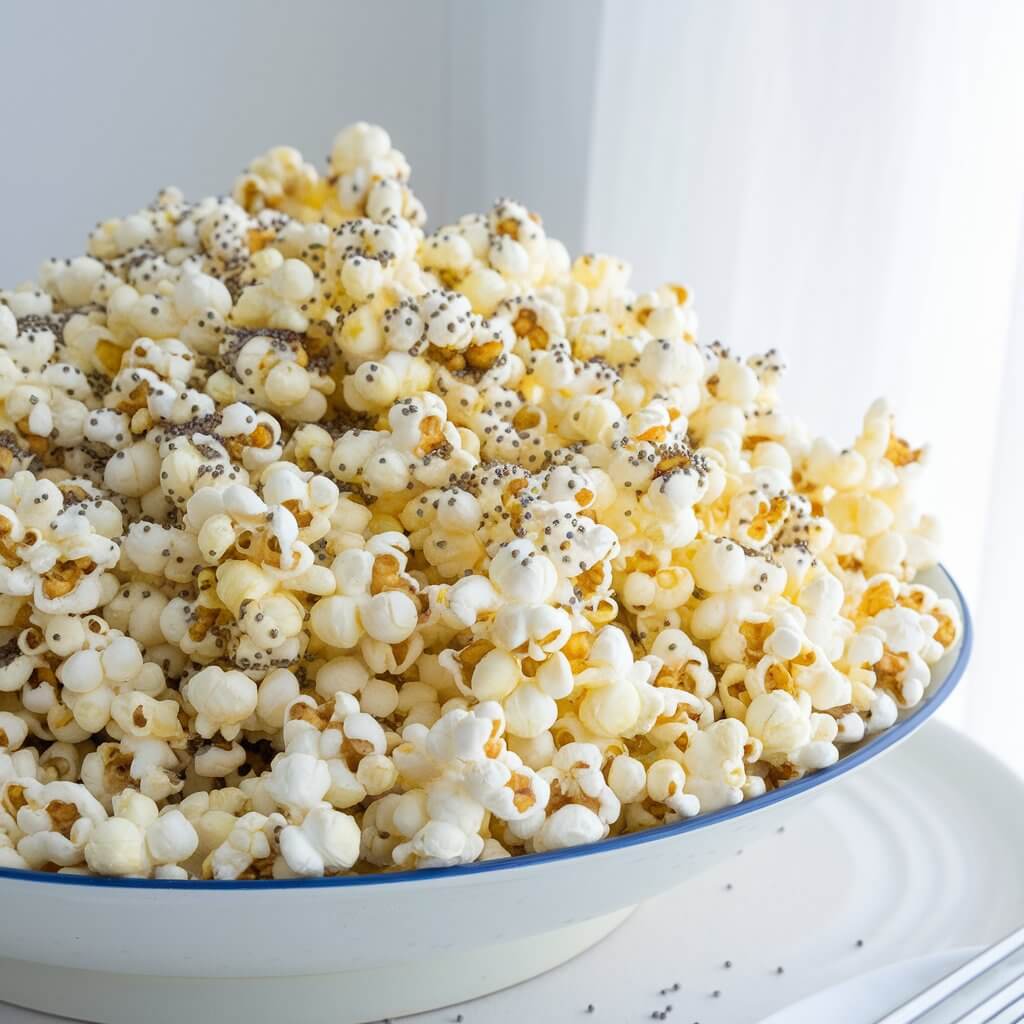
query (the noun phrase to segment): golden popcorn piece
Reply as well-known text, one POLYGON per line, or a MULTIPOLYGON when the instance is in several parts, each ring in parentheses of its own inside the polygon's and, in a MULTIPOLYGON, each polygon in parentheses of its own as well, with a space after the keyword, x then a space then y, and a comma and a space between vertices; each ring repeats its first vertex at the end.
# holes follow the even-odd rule
POLYGON ((903 439, 893 435, 890 440, 885 452, 885 456, 895 467, 900 468, 918 461, 923 453, 923 449, 914 449, 903 439))

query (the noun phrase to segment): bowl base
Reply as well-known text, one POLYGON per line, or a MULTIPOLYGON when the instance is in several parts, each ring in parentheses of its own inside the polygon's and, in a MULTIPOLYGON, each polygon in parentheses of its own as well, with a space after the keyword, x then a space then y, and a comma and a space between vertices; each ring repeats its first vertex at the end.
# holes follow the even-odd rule
POLYGON ((632 913, 633 907, 518 941, 384 967, 318 975, 236 978, 161 977, 91 971, 0 958, 0 1000, 58 1016, 104 1024, 179 1024, 183 1020, 207 1020, 215 1017, 258 1024, 359 1024, 433 1009, 479 997, 536 976, 567 961, 603 939, 632 913))

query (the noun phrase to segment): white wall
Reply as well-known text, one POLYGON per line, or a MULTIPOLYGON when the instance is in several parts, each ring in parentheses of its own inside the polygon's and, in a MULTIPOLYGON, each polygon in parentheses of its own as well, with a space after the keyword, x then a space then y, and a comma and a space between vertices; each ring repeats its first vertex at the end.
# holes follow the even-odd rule
POLYGON ((268 0, 177 0, 171 5, 146 0, 131 4, 18 4, 5 7, 0 48, 0 87, 5 99, 0 139, 0 281, 14 282, 32 274, 43 257, 80 253, 86 233, 98 218, 129 212, 149 202, 161 186, 174 183, 195 196, 226 191, 250 158, 279 142, 293 144, 318 163, 324 159, 336 131, 354 119, 376 120, 388 127, 416 168, 417 187, 429 204, 440 195, 442 155, 435 138, 442 122, 443 19, 432 5, 405 0, 364 3, 281 4, 268 0))
POLYGON ((6 6, 0 30, 0 92, 5 98, 0 134, 0 282, 7 286, 32 276, 43 258, 78 254, 97 219, 129 212, 149 202, 161 186, 175 184, 196 196, 225 191, 250 158, 274 144, 290 143, 321 164, 338 129, 359 118, 384 124, 413 165, 415 186, 435 224, 488 205, 500 194, 520 196, 545 213, 551 231, 575 241, 582 235, 582 185, 588 152, 589 116, 602 3, 579 0, 561 3, 478 4, 471 0, 353 0, 280 3, 269 0, 177 0, 173 3, 65 4, 42 1, 6 6))
POLYGON ((548 233, 578 249, 584 233, 584 196, 588 175, 600 39, 606 4, 597 0, 520 0, 514 4, 455 0, 448 4, 451 53, 445 87, 449 120, 441 214, 448 220, 469 210, 486 208, 500 194, 521 199, 542 216, 548 233))
POLYGON ((704 339, 719 337, 742 352, 777 346, 790 364, 787 395, 816 428, 850 439, 868 402, 883 393, 893 401, 910 436, 934 441, 932 478, 964 580, 972 589, 980 576, 982 500, 950 501, 949 484, 969 467, 972 493, 986 497, 990 487, 999 380, 1006 348, 1024 196, 1024 84, 1018 47, 1024 37, 1024 6, 1016 3, 933 0, 775 0, 767 5, 728 0, 714 4, 611 3, 603 42, 585 243, 629 255, 642 281, 674 275, 693 287, 704 339))
POLYGON ((962 584, 978 619, 976 653, 967 684, 954 699, 949 715, 1024 767, 1011 717, 1024 712, 1014 627, 1024 552, 1015 534, 1021 496, 1024 319, 1010 317, 1024 283, 1019 262, 1024 256, 1024 5, 1012 0, 781 0, 766 3, 720 0, 715 3, 609 2, 602 37, 584 240, 587 246, 626 254, 644 283, 671 277, 693 286, 703 339, 718 338, 742 352, 778 347, 790 367, 783 394, 817 431, 851 440, 866 405, 879 394, 891 399, 907 437, 933 444, 923 496, 945 526, 944 560, 962 584))

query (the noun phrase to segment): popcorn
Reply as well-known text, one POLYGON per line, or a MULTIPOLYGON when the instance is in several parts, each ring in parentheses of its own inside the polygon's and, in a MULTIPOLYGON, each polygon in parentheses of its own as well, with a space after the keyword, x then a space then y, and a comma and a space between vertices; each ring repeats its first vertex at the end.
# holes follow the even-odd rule
POLYGON ((647 783, 647 773, 645 767, 641 761, 626 754, 620 754, 611 761, 607 773, 608 785, 622 804, 629 804, 640 798, 644 794, 647 783))
POLYGON ((501 737, 505 727, 499 706, 485 701, 471 712, 458 708, 446 712, 429 730, 423 725, 406 726, 401 744, 392 752, 400 777, 422 788, 410 788, 395 806, 394 827, 407 839, 392 848, 395 864, 410 863, 419 867, 451 865, 477 859, 485 849, 481 832, 488 812, 498 820, 529 829, 528 822, 539 823, 550 792, 545 780, 508 751, 501 737))
POLYGON ((106 819, 106 812, 83 786, 74 782, 58 781, 42 784, 33 779, 19 778, 5 783, 0 793, 0 805, 14 817, 19 838, 16 844, 18 854, 31 867, 37 870, 49 864, 66 867, 81 863, 86 856, 87 845, 96 827, 106 819))
POLYGON ((89 646, 70 655, 58 668, 56 674, 63 687, 62 698, 83 730, 89 733, 97 733, 108 727, 112 719, 133 734, 145 735, 157 729, 161 738, 176 738, 181 735, 177 719, 177 705, 173 702, 151 702, 153 697, 161 695, 165 688, 163 673, 158 665, 144 663, 141 651, 136 641, 115 631, 104 634, 102 646, 89 646))
POLYGON ((118 547, 115 540, 121 533, 121 518, 109 502, 86 503, 82 509, 67 508, 60 488, 49 480, 37 479, 29 471, 20 471, 11 478, 0 480, 0 529, 5 551, 5 564, 0 567, 0 593, 16 597, 30 597, 37 608, 48 613, 82 613, 91 611, 100 604, 103 593, 103 573, 117 563, 118 547))
POLYGON ((655 761, 648 770, 646 783, 648 797, 658 803, 662 803, 678 817, 689 817, 698 813, 701 808, 700 800, 694 795, 685 792, 686 776, 681 766, 674 760, 666 758, 655 761))
POLYGON ((648 685, 654 666, 646 661, 635 661, 626 635, 616 626, 606 626, 596 634, 581 671, 575 673, 576 684, 586 690, 578 708, 579 719, 594 735, 631 737, 647 710, 644 705, 652 701, 657 702, 651 712, 656 719, 662 708, 657 689, 648 685))
POLYGON ((900 437, 885 401, 873 403, 849 445, 815 437, 782 403, 779 353, 743 357, 719 344, 699 345, 692 295, 677 283, 634 292, 628 264, 601 253, 571 259, 529 208, 509 198, 426 234, 408 163, 382 128, 359 122, 337 135, 323 170, 287 146, 256 157, 224 196, 191 202, 167 188, 143 211, 99 223, 80 258, 46 261, 34 281, 0 295, 0 865, 167 879, 295 878, 447 866, 560 849, 729 807, 822 768, 926 698, 935 664, 961 640, 956 605, 915 580, 938 556, 938 524, 913 499, 928 451, 900 437))
POLYGON ((539 812, 534 811, 523 824, 511 823, 511 830, 520 836, 532 834, 532 846, 538 853, 599 840, 608 834, 610 824, 618 818, 622 806, 601 772, 602 753, 595 745, 582 743, 569 743, 557 751, 550 766, 541 770, 540 777, 548 783, 551 795, 547 815, 537 830, 539 812))
POLYGON ((113 799, 113 815, 104 819, 92 832, 85 849, 86 862, 93 873, 117 876, 147 876, 177 865, 191 856, 198 846, 198 837, 192 825, 178 808, 168 807, 161 812, 154 801, 132 790, 127 790, 113 799))
POLYGON ((337 873, 352 866, 358 858, 360 849, 360 830, 354 819, 327 806, 321 805, 309 810, 300 825, 287 825, 281 832, 279 840, 282 857, 291 871, 297 876, 314 877, 337 873))
POLYGON ((198 791, 186 796, 177 807, 197 832, 198 846, 191 863, 198 859, 200 866, 213 850, 226 841, 240 816, 251 808, 252 802, 242 790, 234 787, 226 787, 209 791, 198 791))
POLYGON ((224 670, 214 664, 196 673, 182 688, 183 695, 196 712, 195 727, 200 736, 210 738, 219 733, 229 741, 239 734, 242 723, 256 711, 258 700, 258 689, 256 683, 238 670, 224 670))
POLYGON ((256 811, 250 811, 237 819, 227 836, 205 859, 203 865, 203 876, 217 880, 223 880, 276 877, 275 873, 279 861, 278 844, 279 836, 286 826, 284 818, 279 814, 265 815, 256 811))
POLYGON ((407 186, 410 169, 402 153, 392 147, 388 134, 383 128, 361 122, 348 127, 335 138, 330 155, 330 171, 337 176, 335 192, 339 216, 347 218, 364 212, 374 220, 386 221, 390 217, 400 217, 418 226, 426 217, 423 208, 407 186))
POLYGON ((110 810, 112 798, 126 788, 134 784, 143 795, 161 801, 180 792, 184 787, 179 756, 167 741, 149 736, 140 737, 126 736, 117 743, 105 743, 83 757, 81 768, 82 783, 110 810))
POLYGON ((297 815, 301 815, 320 803, 331 785, 330 773, 325 762, 313 755, 302 753, 287 753, 276 759, 270 776, 265 783, 265 789, 278 805, 297 815))
POLYGON ((248 297, 242 327, 225 332, 219 357, 225 368, 216 371, 207 382, 207 391, 215 400, 225 404, 243 401, 287 419, 304 422, 316 422, 327 411, 327 397, 334 389, 333 381, 316 365, 316 352, 311 362, 309 348, 314 348, 304 332, 309 325, 306 317, 297 311, 303 305, 302 298, 286 298, 312 287, 312 272, 298 261, 285 261, 271 274, 267 285, 253 285, 243 294, 248 297), (259 330, 245 326, 266 321, 276 325, 259 330), (297 263, 305 269, 305 274, 292 267, 297 263))
POLYGON ((273 148, 251 163, 245 175, 236 182, 233 192, 234 200, 252 214, 266 208, 278 209, 299 220, 314 219, 325 198, 325 189, 314 167, 304 161, 300 152, 292 147, 281 146, 273 148))
POLYGON ((681 764, 685 770, 685 791, 696 797, 701 810, 705 812, 736 804, 743 799, 743 787, 746 781, 745 757, 748 749, 749 734, 743 723, 735 719, 726 718, 717 721, 692 735, 681 764))

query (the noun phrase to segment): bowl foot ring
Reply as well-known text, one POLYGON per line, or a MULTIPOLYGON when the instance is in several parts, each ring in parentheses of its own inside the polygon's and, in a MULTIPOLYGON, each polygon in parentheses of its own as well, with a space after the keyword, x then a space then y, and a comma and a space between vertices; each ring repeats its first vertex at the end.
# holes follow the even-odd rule
POLYGON ((250 1024, 360 1024, 438 1008, 478 997, 532 978, 578 955, 604 938, 628 917, 634 908, 627 909, 517 941, 399 964, 331 974, 235 978, 164 977, 110 973, 0 959, 0 1000, 62 1017, 106 1024, 179 1024, 183 1021, 218 1019, 243 1020, 250 1024))

